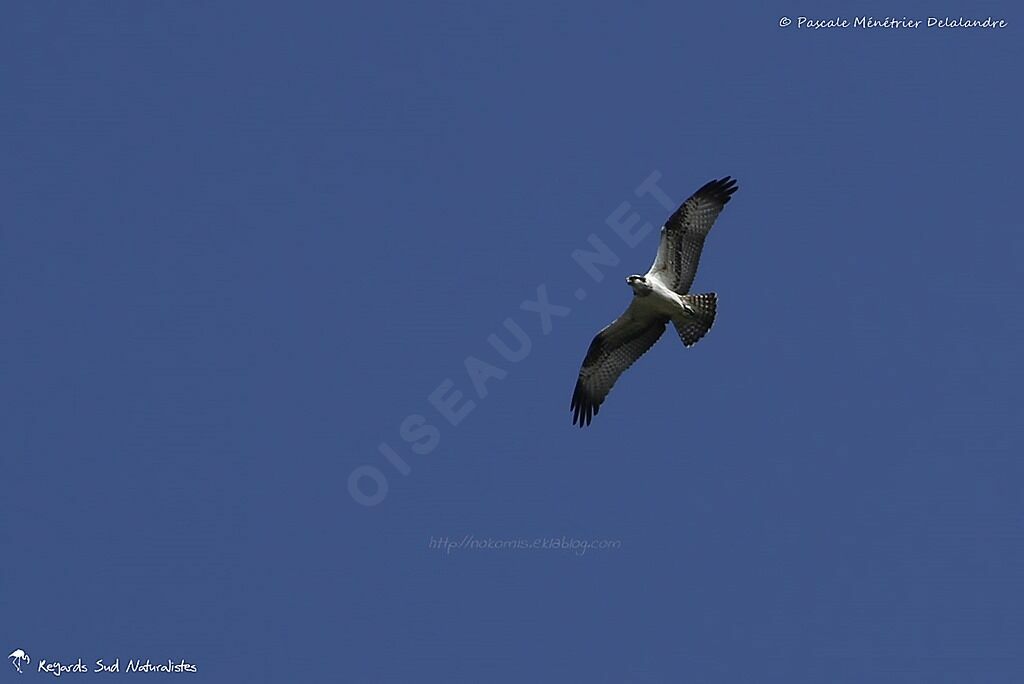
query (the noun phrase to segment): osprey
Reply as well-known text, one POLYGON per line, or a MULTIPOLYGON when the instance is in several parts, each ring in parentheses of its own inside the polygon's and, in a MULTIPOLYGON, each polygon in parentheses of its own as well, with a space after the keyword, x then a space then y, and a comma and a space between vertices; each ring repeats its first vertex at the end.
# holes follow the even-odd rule
POLYGON ((625 279, 634 292, 633 300, 623 314, 597 334, 589 348, 580 370, 571 403, 574 424, 589 425, 619 376, 659 340, 671 320, 685 347, 691 347, 709 331, 715 319, 717 298, 715 293, 688 294, 695 276, 704 241, 716 219, 738 187, 736 181, 727 176, 707 183, 698 190, 671 215, 661 230, 659 247, 654 263, 645 275, 630 275, 625 279))

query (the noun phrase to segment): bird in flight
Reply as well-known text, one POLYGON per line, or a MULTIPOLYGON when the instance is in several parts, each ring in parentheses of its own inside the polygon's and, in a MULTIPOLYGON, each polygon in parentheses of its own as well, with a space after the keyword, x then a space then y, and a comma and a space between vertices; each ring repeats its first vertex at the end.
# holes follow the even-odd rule
POLYGON ((635 294, 626 311, 598 333, 591 343, 579 373, 571 403, 574 424, 589 425, 620 375, 657 342, 671 320, 685 347, 691 347, 709 331, 715 319, 717 300, 716 293, 689 294, 697 269, 704 241, 716 219, 737 189, 737 181, 727 176, 707 183, 698 190, 671 215, 661 230, 659 247, 654 263, 645 275, 630 275, 625 279, 635 294))

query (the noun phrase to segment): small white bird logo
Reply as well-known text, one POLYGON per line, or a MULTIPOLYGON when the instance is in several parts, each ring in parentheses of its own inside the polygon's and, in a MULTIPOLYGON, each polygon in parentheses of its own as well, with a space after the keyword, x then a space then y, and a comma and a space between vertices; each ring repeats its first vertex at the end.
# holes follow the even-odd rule
POLYGON ((17 649, 8 656, 12 663, 19 673, 22 673, 21 664, 23 660, 26 665, 30 663, 30 657, 21 649, 17 649))

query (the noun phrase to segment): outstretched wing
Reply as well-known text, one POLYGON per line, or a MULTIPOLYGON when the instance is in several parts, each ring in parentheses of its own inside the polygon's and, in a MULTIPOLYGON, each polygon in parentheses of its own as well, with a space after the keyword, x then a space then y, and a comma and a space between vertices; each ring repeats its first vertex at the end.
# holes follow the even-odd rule
POLYGON ((571 401, 571 410, 573 414, 573 423, 582 427, 589 424, 620 375, 648 350, 662 336, 669 318, 639 314, 635 298, 628 309, 617 319, 598 333, 593 340, 582 365, 571 401))
POLYGON ((718 180, 712 180, 700 188, 671 215, 662 228, 658 252, 655 261, 646 276, 658 279, 667 287, 680 294, 688 293, 695 277, 704 241, 716 219, 733 194, 738 189, 737 181, 727 176, 718 180))

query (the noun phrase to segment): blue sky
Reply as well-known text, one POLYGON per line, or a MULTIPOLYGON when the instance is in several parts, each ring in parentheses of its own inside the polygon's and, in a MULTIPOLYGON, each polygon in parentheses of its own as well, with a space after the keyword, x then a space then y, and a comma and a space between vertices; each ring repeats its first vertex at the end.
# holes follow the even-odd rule
POLYGON ((924 3, 761 7, 664 4, 253 4, 23 3, 9 7, 0 32, 5 106, 0 111, 2 361, 0 646, 42 661, 188 660, 198 681, 1006 682, 1024 677, 1024 489, 1021 340, 1024 245, 1019 214, 1021 13, 1010 2, 926 9, 924 3), (651 177, 676 202, 713 177, 737 176, 741 187, 709 237, 694 288, 720 295, 715 329, 691 350, 669 334, 617 384, 589 430, 570 426, 569 399, 587 344, 631 299, 623 277, 648 269, 657 244, 653 233, 632 248, 607 223, 612 215, 660 226, 668 211, 637 187, 651 177), (1006 30, 810 30, 779 26, 780 17, 966 15, 1007 19, 1006 30), (431 538, 455 541, 607 540, 607 549, 430 549, 431 538), (619 259, 597 283, 570 256, 595 236, 619 259), (370 467, 388 483, 374 507, 351 495, 349 477, 370 467), (529 338, 529 353, 509 362, 487 340, 493 334, 512 344, 506 318, 529 338), (428 399, 437 389, 473 409, 454 427, 428 399), (549 322, 521 306, 541 289, 563 311, 549 322), (492 376, 480 397, 465 360, 492 376))

